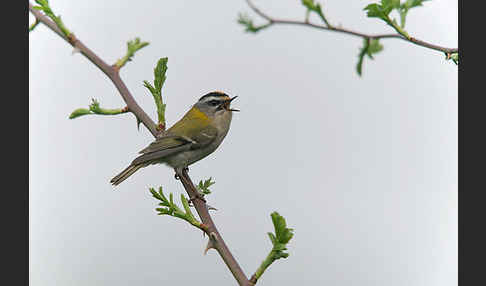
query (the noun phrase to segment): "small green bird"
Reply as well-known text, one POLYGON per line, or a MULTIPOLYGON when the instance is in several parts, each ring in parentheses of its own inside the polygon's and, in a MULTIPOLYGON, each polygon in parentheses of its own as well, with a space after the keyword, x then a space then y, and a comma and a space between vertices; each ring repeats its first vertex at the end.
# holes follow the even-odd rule
POLYGON ((140 151, 141 155, 132 161, 130 165, 118 175, 111 179, 111 183, 116 186, 122 182, 138 170, 149 165, 154 164, 164 163, 179 171, 204 158, 216 150, 228 133, 232 117, 232 112, 240 110, 230 108, 230 104, 237 96, 231 98, 226 94, 222 92, 211 92, 201 97, 183 117, 171 127, 161 134, 147 147, 140 151))

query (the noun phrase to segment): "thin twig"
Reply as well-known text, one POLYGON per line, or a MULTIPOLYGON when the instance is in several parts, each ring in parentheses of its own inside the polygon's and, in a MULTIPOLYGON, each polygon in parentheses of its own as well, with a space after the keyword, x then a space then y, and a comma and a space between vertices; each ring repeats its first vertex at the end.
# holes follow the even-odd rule
POLYGON ((155 138, 160 132, 155 128, 157 127, 153 120, 148 116, 135 100, 120 77, 118 70, 104 61, 72 34, 68 39, 54 22, 37 10, 33 9, 33 5, 29 2, 29 11, 35 16, 37 20, 44 24, 73 46, 73 47, 87 58, 104 73, 108 76, 118 90, 123 99, 128 107, 128 110, 133 113, 152 134, 155 138))
MULTIPOLYGON (((141 108, 130 93, 120 77, 117 69, 113 66, 107 64, 73 35, 69 38, 66 37, 53 21, 52 21, 38 11, 32 8, 32 4, 29 3, 29 9, 37 19, 59 35, 62 38, 71 44, 74 48, 78 50, 109 77, 117 88, 127 105, 128 110, 132 112, 147 128, 155 138, 159 133, 156 128, 156 125, 141 108)), ((208 211, 208 207, 205 202, 199 199, 195 199, 193 203, 203 224, 207 227, 207 231, 212 241, 211 247, 216 249, 239 284, 240 285, 248 286, 252 285, 235 259, 229 250, 214 223, 208 211)), ((187 173, 184 169, 182 172, 177 174, 190 198, 196 198, 199 194, 187 173)))
POLYGON ((249 7, 257 14, 263 18, 269 21, 269 25, 278 24, 301 25, 319 29, 343 33, 363 38, 372 39, 379 39, 394 38, 404 40, 420 46, 422 46, 434 50, 440 51, 446 54, 458 53, 458 48, 449 48, 443 47, 436 45, 411 37, 409 39, 399 34, 374 34, 376 35, 362 33, 339 27, 334 26, 330 27, 311 23, 308 21, 303 21, 280 19, 273 18, 268 15, 264 13, 253 4, 250 0, 246 0, 249 7))
POLYGON ((209 213, 206 203, 202 200, 197 198, 199 194, 185 169, 180 172, 175 171, 190 198, 194 198, 193 203, 203 224, 207 226, 209 233, 214 233, 213 246, 218 252, 233 275, 240 285, 252 285, 235 259, 229 250, 214 223, 209 213))

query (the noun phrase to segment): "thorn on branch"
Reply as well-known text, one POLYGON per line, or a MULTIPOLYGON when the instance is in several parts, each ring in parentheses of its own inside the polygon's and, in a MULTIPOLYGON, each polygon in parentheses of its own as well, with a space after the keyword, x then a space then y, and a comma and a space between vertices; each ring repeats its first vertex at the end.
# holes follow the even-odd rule
POLYGON ((208 243, 204 251, 204 255, 206 255, 207 251, 212 248, 212 249, 216 249, 216 245, 218 242, 218 238, 216 233, 214 232, 210 232, 209 234, 209 238, 208 243))
POLYGON ((77 53, 80 53, 82 51, 77 47, 75 45, 72 51, 71 55, 73 55, 77 53))
MULTIPOLYGON (((210 237, 208 240, 208 242, 206 248, 204 250, 204 255, 206 255, 209 249, 216 249, 215 246, 215 244, 212 238, 210 237)), ((211 234, 213 234, 212 232, 211 234)))

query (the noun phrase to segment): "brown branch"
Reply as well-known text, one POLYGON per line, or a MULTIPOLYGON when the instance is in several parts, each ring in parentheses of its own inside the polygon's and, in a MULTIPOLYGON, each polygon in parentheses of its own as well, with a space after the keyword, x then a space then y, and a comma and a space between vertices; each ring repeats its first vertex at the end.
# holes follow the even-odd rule
POLYGON ((154 122, 144 111, 135 100, 120 77, 118 70, 104 61, 72 34, 68 37, 66 37, 53 21, 39 11, 33 8, 33 4, 29 3, 29 10, 36 18, 39 21, 48 27, 73 46, 75 50, 79 51, 82 54, 110 78, 122 97, 128 107, 128 110, 133 113, 152 134, 155 138, 159 133, 157 126, 154 122))
MULTIPOLYGON (((36 10, 32 8, 32 4, 29 3, 29 10, 40 22, 44 24, 73 46, 77 50, 85 56, 111 79, 123 98, 127 105, 126 109, 134 114, 147 127, 154 137, 158 136, 157 126, 135 101, 122 80, 115 65, 112 66, 107 64, 73 35, 66 37, 53 21, 36 10)), ((243 271, 229 250, 214 223, 208 211, 208 207, 203 200, 196 198, 200 196, 186 171, 184 170, 179 173, 176 172, 190 198, 194 198, 193 203, 202 221, 205 231, 209 237, 208 247, 216 249, 233 275, 240 285, 248 286, 251 285, 243 271)))
POLYGON ((314 24, 307 21, 303 21, 280 19, 273 18, 259 10, 250 0, 246 0, 249 7, 257 14, 268 21, 269 21, 268 26, 276 24, 301 25, 319 29, 337 32, 351 35, 367 39, 379 39, 394 38, 404 40, 420 46, 439 51, 443 52, 446 54, 458 53, 458 48, 449 48, 443 47, 436 45, 411 37, 409 39, 399 34, 374 34, 376 35, 362 33, 354 31, 340 27, 314 24))
POLYGON ((189 197, 194 199, 192 200, 195 207, 203 224, 207 226, 209 237, 212 239, 211 248, 215 248, 220 255, 231 272, 240 285, 253 285, 249 281, 241 268, 229 250, 214 223, 209 213, 208 208, 204 200, 198 198, 200 195, 192 182, 186 170, 178 171, 176 169, 176 174, 180 179, 189 197), (214 238, 211 238, 212 234, 214 238))

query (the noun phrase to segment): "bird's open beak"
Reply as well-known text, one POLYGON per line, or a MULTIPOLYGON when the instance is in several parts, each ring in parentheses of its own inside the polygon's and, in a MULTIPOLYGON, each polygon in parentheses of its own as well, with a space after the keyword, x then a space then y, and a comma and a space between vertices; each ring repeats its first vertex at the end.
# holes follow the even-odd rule
POLYGON ((231 109, 229 108, 231 101, 232 101, 238 97, 239 96, 236 96, 232 97, 233 98, 227 100, 226 102, 225 100, 224 107, 225 109, 231 111, 235 111, 239 112, 241 110, 235 109, 231 109))

